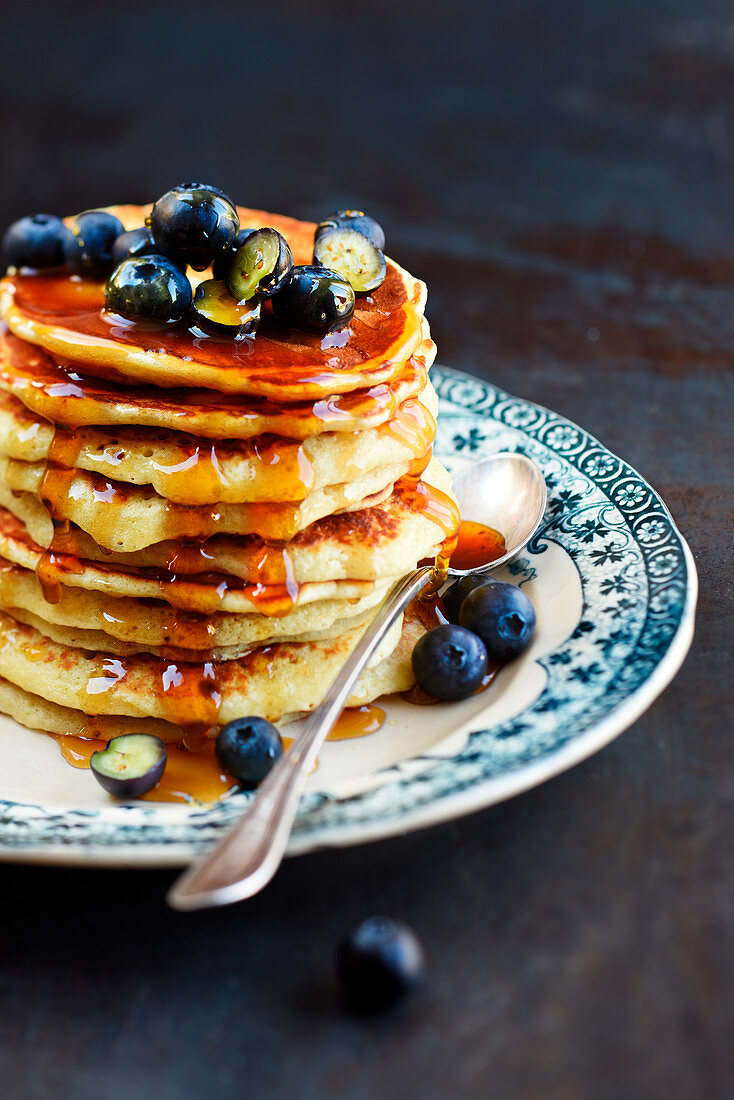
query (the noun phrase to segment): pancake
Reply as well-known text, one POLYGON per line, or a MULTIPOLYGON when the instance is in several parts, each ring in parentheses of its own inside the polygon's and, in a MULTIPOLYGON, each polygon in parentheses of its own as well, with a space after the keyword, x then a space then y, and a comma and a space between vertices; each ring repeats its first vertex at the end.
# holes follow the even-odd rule
POLYGON ((163 390, 156 386, 130 386, 85 375, 77 363, 58 364, 45 350, 17 338, 0 321, 0 388, 21 400, 28 409, 56 423, 73 427, 88 425, 137 426, 168 429, 171 425, 201 437, 219 439, 248 439, 269 433, 300 440, 325 432, 357 432, 378 426, 393 417, 400 403, 422 392, 436 351, 424 321, 422 346, 404 365, 398 376, 389 383, 313 401, 279 403, 263 398, 218 393, 212 390, 185 388, 163 390))
MULTIPOLYGON (((283 586, 290 580, 298 585, 334 585, 344 582, 368 582, 402 574, 414 566, 416 561, 435 556, 453 518, 434 511, 430 505, 435 498, 438 507, 451 489, 448 474, 434 459, 422 476, 422 484, 430 491, 424 511, 419 511, 410 492, 404 493, 402 482, 385 502, 363 510, 327 517, 305 529, 286 544, 268 544, 253 536, 216 536, 200 544, 163 542, 133 554, 104 553, 88 535, 73 527, 54 554, 58 577, 64 586, 80 587, 110 595, 166 599, 177 607, 191 608, 191 601, 179 602, 188 581, 194 590, 201 586, 202 574, 214 575, 216 586, 223 576, 233 579, 232 593, 238 581, 254 587, 283 586)), ((31 539, 23 524, 10 511, 0 509, 0 554, 5 560, 28 570, 38 570, 45 548, 31 539)), ((243 610, 230 605, 231 594, 224 591, 222 610, 243 610)))
MULTIPOLYGON (((362 633, 362 626, 322 642, 279 643, 255 650, 239 660, 190 664, 142 654, 120 659, 102 653, 95 655, 54 642, 32 627, 0 613, 0 677, 26 692, 35 694, 43 684, 43 698, 52 704, 88 714, 162 720, 182 729, 196 722, 211 728, 246 714, 258 714, 275 722, 316 708, 362 633), (210 695, 201 694, 200 685, 210 669, 210 695), (217 704, 211 698, 221 696, 217 704)), ((383 665, 377 692, 403 690, 412 682, 401 641, 403 621, 397 620, 372 660, 372 667, 383 665), (397 647, 398 653, 392 664, 386 662, 397 647)), ((408 617, 411 636, 418 638, 425 629, 419 616, 408 617)), ((370 693, 369 685, 355 691, 356 698, 370 693)))
POLYGON ((56 426, 30 412, 18 399, 0 393, 0 455, 34 465, 51 460, 63 466, 95 473, 122 483, 153 487, 158 495, 170 501, 190 505, 217 503, 284 502, 304 500, 310 492, 357 478, 375 467, 408 464, 423 457, 434 440, 438 398, 429 383, 418 399, 409 398, 383 426, 355 433, 323 433, 301 442, 268 435, 251 441, 205 441, 179 431, 124 428, 81 428, 74 430, 56 426))
POLYGON ((282 615, 266 615, 261 612, 233 613, 218 611, 207 614, 182 610, 161 599, 107 596, 102 604, 97 592, 61 585, 58 600, 47 601, 35 573, 20 567, 0 563, 0 607, 55 639, 82 648, 130 653, 136 649, 154 652, 164 647, 215 652, 215 656, 230 659, 237 654, 220 652, 226 649, 243 649, 280 640, 312 640, 338 635, 357 623, 383 599, 392 578, 379 583, 365 583, 363 596, 344 595, 355 588, 348 583, 340 586, 333 582, 321 586, 330 596, 318 600, 318 586, 306 586, 301 599, 282 615), (68 630, 75 630, 87 640, 72 640, 68 630))
MULTIPOLYGON (((359 298, 348 329, 322 337, 294 331, 286 332, 269 323, 269 308, 255 338, 216 340, 174 327, 145 328, 104 313, 104 284, 75 279, 64 273, 7 276, 0 283, 0 315, 15 335, 50 352, 53 356, 83 364, 87 373, 160 386, 206 387, 225 393, 256 395, 282 402, 329 397, 392 381, 423 342, 422 318, 426 294, 425 285, 388 258, 386 278, 379 288, 359 298)), ((287 237, 296 263, 311 263, 315 224, 239 207, 241 225, 270 225, 287 237)), ((128 226, 142 225, 150 207, 108 207, 128 226)))
MULTIPOLYGON (((60 705, 0 677, 0 710, 26 727, 58 735, 68 735, 105 740, 128 733, 145 733, 157 736, 168 743, 179 743, 182 737, 183 728, 161 719, 146 717, 130 717, 123 715, 90 715, 80 709, 60 705)), ((350 707, 360 706, 384 695, 407 690, 414 682, 411 666, 411 656, 414 645, 426 630, 420 620, 413 617, 409 608, 405 615, 400 639, 389 656, 364 671, 346 705, 350 707)), ((297 711, 280 717, 281 724, 299 716, 297 711)), ((212 727, 208 736, 215 737, 218 727, 212 727)), ((270 720, 276 720, 275 714, 270 714, 270 720)))
POLYGON ((407 472, 411 464, 405 462, 375 469, 351 481, 314 490, 301 501, 268 503, 185 505, 160 497, 152 488, 132 486, 80 470, 56 471, 51 479, 44 480, 45 464, 20 462, 0 456, 0 504, 22 520, 32 538, 42 546, 49 547, 53 536, 52 516, 38 497, 42 495, 56 518, 72 522, 90 535, 100 546, 111 550, 129 553, 168 539, 207 538, 216 534, 256 534, 265 539, 288 540, 312 523, 335 512, 355 510, 388 496, 397 480, 407 472))

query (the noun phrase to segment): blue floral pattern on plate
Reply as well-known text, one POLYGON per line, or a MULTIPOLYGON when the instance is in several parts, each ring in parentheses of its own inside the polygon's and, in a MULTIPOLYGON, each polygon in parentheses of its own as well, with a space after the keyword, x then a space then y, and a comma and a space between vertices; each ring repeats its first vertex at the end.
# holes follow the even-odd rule
MULTIPOLYGON (((523 557, 510 567, 518 584, 529 581, 551 542, 565 549, 579 573, 584 611, 569 639, 538 660, 548 677, 539 696, 517 716, 496 726, 471 732, 461 749, 449 755, 423 756, 417 769, 398 765, 382 770, 373 788, 345 799, 314 792, 305 797, 294 828, 293 851, 356 842, 443 820, 512 795, 552 775, 599 748, 629 725, 664 687, 684 658, 692 632, 697 580, 689 552, 664 503, 642 477, 583 430, 549 410, 511 396, 482 381, 437 365, 431 374, 441 402, 436 451, 450 469, 502 449, 522 452, 541 464, 548 486, 548 505, 543 524, 523 557)), ((0 848, 8 857, 49 858, 61 847, 84 853, 113 855, 145 848, 148 863, 182 862, 201 845, 210 842, 238 813, 246 796, 238 796, 210 808, 193 808, 175 821, 151 803, 96 810, 53 812, 41 805, 0 801, 0 848)))

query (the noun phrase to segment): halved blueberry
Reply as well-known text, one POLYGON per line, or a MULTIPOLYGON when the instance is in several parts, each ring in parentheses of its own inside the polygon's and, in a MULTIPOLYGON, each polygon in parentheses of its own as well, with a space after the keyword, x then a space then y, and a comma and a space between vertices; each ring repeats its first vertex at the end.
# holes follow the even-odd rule
POLYGON ((191 306, 192 294, 190 283, 181 270, 167 257, 153 254, 125 260, 112 272, 105 286, 105 302, 107 310, 133 321, 177 322, 186 314, 191 306))
POLYGON ((376 289, 384 280, 386 272, 386 263, 383 253, 366 237, 354 229, 346 228, 330 228, 321 233, 315 240, 313 258, 314 262, 343 275, 349 282, 355 291, 366 292, 376 289))
POLYGON ((121 735, 109 741, 105 750, 97 751, 92 754, 90 761, 92 773, 103 788, 115 797, 129 799, 137 798, 157 785, 163 774, 167 759, 167 751, 164 742, 156 736, 141 733, 121 735))
POLYGON ((293 266, 291 251, 284 237, 273 228, 264 227, 251 232, 233 255, 230 266, 225 278, 230 293, 236 300, 257 302, 273 296, 282 286, 293 266))
POLYGON ((385 235, 381 225, 363 211, 355 210, 345 210, 331 213, 318 224, 315 235, 317 239, 325 231, 332 228, 347 228, 355 230, 363 235, 378 249, 382 250, 385 246, 385 235))
POLYGON ((124 231, 124 226, 118 218, 108 212, 100 210, 90 210, 79 214, 74 220, 69 233, 64 236, 63 247, 65 261, 72 273, 92 279, 104 279, 113 267, 112 252, 115 241, 124 231))
POLYGON ((237 302, 230 294, 225 283, 221 280, 211 279, 199 284, 195 291, 191 309, 192 323, 207 332, 231 336, 250 334, 256 330, 260 319, 261 305, 248 302, 237 302))
POLYGON ((416 985, 423 971, 423 952, 419 941, 410 928, 402 922, 382 916, 373 916, 365 920, 346 937, 339 946, 337 957, 337 973, 346 1005, 352 1011, 359 1013, 374 1013, 389 1008, 416 985))
POLYGON ((488 669, 488 657, 486 648, 482 640, 469 630, 452 623, 434 628, 420 638, 414 648, 412 656, 412 667, 419 685, 432 696, 444 700, 458 700, 470 696, 479 688, 488 669))
POLYGON ((494 581, 477 588, 466 597, 460 606, 459 619, 461 625, 481 638, 490 656, 497 660, 510 660, 524 651, 531 641, 534 632, 536 617, 532 603, 525 593, 517 586, 504 582, 494 581))
POLYGON ((344 327, 353 316, 355 300, 354 291, 348 281, 338 273, 319 266, 307 265, 294 267, 278 294, 272 298, 273 311, 277 320, 284 325, 323 335, 344 327))
POLYGON ((160 248, 156 245, 149 227, 139 227, 124 232, 115 240, 112 250, 112 261, 116 267, 126 259, 143 255, 160 254, 160 248))
POLYGON ((282 741, 277 727, 263 718, 251 716, 231 721, 220 729, 215 746, 216 755, 221 767, 235 778, 243 789, 254 789, 264 779, 283 752, 282 741))
POLYGON ((212 266, 212 274, 215 279, 222 280, 226 280, 227 275, 231 266, 235 253, 251 233, 255 232, 255 227, 242 228, 238 231, 230 248, 215 259, 212 266))
POLYGON ((167 192, 156 201, 147 220, 159 250, 181 266, 189 265, 197 270, 204 270, 219 256, 230 248, 239 228, 238 214, 231 200, 218 189, 203 184, 185 183, 167 192))
POLYGON ((38 214, 24 217, 14 222, 5 232, 2 243, 2 253, 6 265, 22 268, 44 269, 62 266, 64 262, 63 243, 69 231, 60 218, 46 214, 38 214))

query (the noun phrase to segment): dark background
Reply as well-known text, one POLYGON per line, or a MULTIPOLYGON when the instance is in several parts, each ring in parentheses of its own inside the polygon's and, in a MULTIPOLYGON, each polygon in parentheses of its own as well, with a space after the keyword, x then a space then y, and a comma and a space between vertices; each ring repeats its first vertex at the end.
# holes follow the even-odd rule
POLYGON ((172 873, 0 867, 0 1090, 9 1097, 91 1100, 247 1097, 456 1100, 480 1098, 728 1098, 734 1069, 734 918, 731 658, 732 368, 734 364, 734 15, 718 0, 413 0, 403 3, 135 3, 0 4, 0 210, 3 222, 36 210, 64 213, 113 201, 146 201, 183 178, 206 177, 245 204, 313 217, 339 206, 364 207, 384 223, 391 253, 430 285, 429 316, 442 359, 572 417, 635 465, 663 494, 695 551, 702 582, 697 640, 682 674, 636 726, 596 757, 534 792, 452 824, 378 845, 290 860, 262 897, 227 911, 183 916, 168 911, 161 900, 172 873), (403 1011, 369 1024, 342 1015, 331 982, 333 948, 344 928, 374 911, 402 917, 422 936, 430 962, 425 988, 403 1011))

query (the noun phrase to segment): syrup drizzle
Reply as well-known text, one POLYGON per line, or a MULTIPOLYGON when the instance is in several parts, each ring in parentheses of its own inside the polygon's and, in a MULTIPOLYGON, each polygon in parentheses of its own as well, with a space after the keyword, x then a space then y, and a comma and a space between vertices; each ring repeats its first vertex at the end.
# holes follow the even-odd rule
MULTIPOLYGON (((158 802, 209 803, 214 802, 238 787, 231 776, 222 771, 216 758, 214 740, 210 738, 202 741, 193 752, 189 745, 167 745, 167 759, 164 773, 158 785, 141 798, 158 802)), ((385 720, 385 711, 371 704, 345 710, 328 736, 328 741, 339 741, 367 736, 381 728, 385 720)), ((106 742, 101 739, 70 735, 53 735, 63 757, 74 768, 89 768, 92 753, 105 750, 106 742)), ((293 739, 283 737, 286 752, 293 739)))

